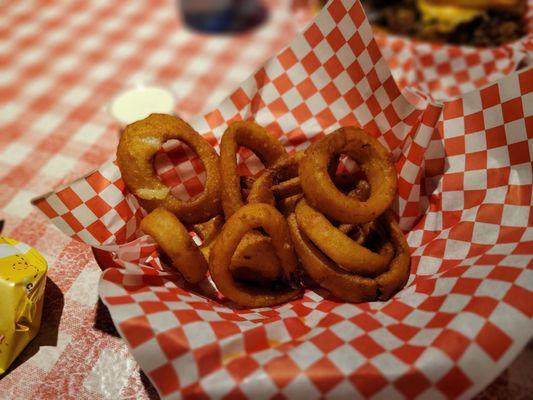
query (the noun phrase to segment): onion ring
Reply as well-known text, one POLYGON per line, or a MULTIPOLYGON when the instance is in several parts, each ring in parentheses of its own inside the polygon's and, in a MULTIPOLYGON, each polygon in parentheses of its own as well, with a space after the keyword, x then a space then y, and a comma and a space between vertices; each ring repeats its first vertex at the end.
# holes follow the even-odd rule
POLYGON ((397 179, 396 172, 389 153, 377 140, 361 129, 353 127, 345 127, 337 130, 311 145, 306 152, 306 157, 300 162, 299 173, 303 191, 310 205, 338 222, 358 224, 374 220, 388 208, 396 195, 397 187, 397 179), (368 180, 371 188, 370 198, 364 202, 345 194, 336 187, 327 171, 332 159, 342 153, 346 154, 356 161, 368 180))
POLYGON ((230 269, 235 279, 246 281, 264 283, 271 282, 280 278, 281 274, 280 261, 276 254, 270 237, 263 235, 259 232, 251 231, 243 237, 231 259, 230 269))
MULTIPOLYGON (((362 225, 350 224, 342 224, 338 226, 338 229, 345 234, 355 240, 357 244, 363 245, 365 239, 370 229, 370 227, 374 225, 374 221, 372 221, 362 225), (354 232, 356 237, 353 237, 354 232)), ((348 195, 356 198, 361 201, 366 201, 370 195, 370 186, 366 180, 361 179, 356 182, 355 188, 348 192, 348 195)))
POLYGON ((127 126, 121 136, 117 150, 117 163, 126 186, 138 199, 142 207, 149 211, 153 210, 159 207, 163 207, 174 213, 184 224, 192 224, 206 221, 218 214, 220 210, 220 193, 221 181, 219 171, 217 154, 208 142, 189 125, 177 117, 161 114, 151 114, 150 116, 127 126), (160 181, 154 169, 153 158, 165 142, 172 139, 179 140, 188 145, 199 157, 205 168, 206 178, 205 187, 202 193, 188 201, 179 200, 171 193, 171 189, 160 181))
MULTIPOLYGON (((298 174, 298 167, 300 162, 304 157, 304 152, 298 152, 287 157, 283 158, 273 166, 267 169, 252 185, 248 197, 248 203, 258 203, 275 204, 275 200, 279 201, 302 193, 301 183, 298 174)), ((356 195, 362 194, 365 190, 370 194, 370 187, 367 182, 361 179, 359 174, 350 173, 334 174, 338 157, 330 165, 329 172, 336 186, 349 187, 353 188, 355 182, 358 192, 356 195), (363 187, 359 184, 363 184, 363 187)), ((367 193, 366 198, 369 198, 367 193)))
MULTIPOLYGON (((240 242, 231 259, 230 270, 235 278, 240 280, 261 283, 266 283, 274 281, 280 278, 281 274, 280 263, 272 245, 270 238, 261 234, 253 231, 246 234, 240 242)), ((200 249, 206 260, 209 260, 210 254, 214 241, 212 241, 204 246, 203 243, 200 249)))
POLYGON ((304 155, 302 152, 298 152, 283 158, 265 171, 261 176, 259 176, 253 184, 248 197, 248 202, 252 204, 255 203, 262 203, 274 205, 276 198, 282 198, 289 197, 296 194, 301 193, 301 189, 298 174, 299 163, 303 159, 304 155), (275 196, 277 190, 278 196, 275 196))
MULTIPOLYGON (((232 258, 230 269, 235 277, 242 280, 264 283, 278 279, 281 275, 281 271, 279 265, 279 260, 276 256, 269 237, 265 236, 258 232, 249 232, 243 237, 232 258)), ((224 223, 222 216, 218 216, 204 223, 195 225, 193 229, 199 236, 202 241, 200 248, 206 260, 208 260, 212 245, 220 233, 224 223)))
POLYGON ((410 267, 409 247, 391 212, 387 211, 380 219, 386 227, 391 237, 392 245, 394 249, 394 256, 387 271, 375 278, 367 278, 352 274, 342 269, 324 255, 299 228, 295 215, 291 214, 288 218, 288 223, 293 243, 303 268, 308 275, 320 286, 328 290, 338 298, 355 303, 377 300, 386 301, 405 285, 409 277, 410 267))
POLYGON ((202 241, 202 246, 207 246, 214 241, 220 232, 224 223, 223 216, 218 215, 208 221, 207 221, 193 226, 193 231, 199 236, 202 241))
MULTIPOLYGON (((372 239, 372 233, 376 233, 382 240, 385 235, 383 235, 375 221, 371 221, 361 225, 349 224, 342 224, 338 226, 339 231, 354 240, 357 244, 368 248, 369 243, 372 239)), ((370 187, 367 181, 362 179, 357 182, 355 188, 350 191, 348 195, 356 198, 362 201, 366 201, 370 194, 370 187)), ((385 242, 380 250, 380 254, 384 256, 388 260, 392 259, 393 251, 392 244, 385 242)))
MULTIPOLYGON (((246 234, 239 244, 232 258, 230 269, 235 278, 248 281, 263 283, 274 281, 280 277, 281 273, 279 260, 275 254, 270 238, 258 232, 253 231, 246 234)), ((208 261, 212 244, 220 232, 224 223, 222 216, 218 216, 204 223, 195 225, 193 229, 202 239, 202 244, 200 249, 208 261)), ((241 181, 250 186, 256 180, 250 177, 243 180, 241 176, 241 181)))
POLYGON ((279 304, 293 299, 301 292, 296 277, 297 259, 293 248, 285 219, 275 208, 269 205, 259 203, 243 206, 228 219, 211 250, 209 268, 214 283, 223 295, 238 305, 244 307, 264 307, 279 304), (283 287, 277 290, 271 287, 267 288, 261 287, 251 287, 234 279, 230 270, 231 259, 239 243, 246 233, 258 228, 263 228, 271 238, 275 252, 280 261, 280 265, 282 272, 281 282, 283 287))
MULTIPOLYGON (((335 186, 341 191, 346 193, 354 189, 355 185, 362 180, 366 182, 368 186, 368 190, 370 187, 364 178, 364 175, 359 171, 358 171, 354 173, 345 173, 337 174, 332 177, 332 182, 333 180, 335 186)), ((370 194, 370 189, 369 192, 370 194)))
POLYGON ((242 199, 246 201, 249 195, 252 186, 256 179, 254 177, 250 176, 240 176, 240 181, 241 193, 242 199))
POLYGON ((276 198, 281 198, 281 199, 285 198, 302 193, 302 191, 299 177, 295 177, 279 183, 271 187, 273 193, 276 198))
POLYGON ((363 225, 345 224, 340 225, 338 228, 341 232, 348 236, 358 244, 363 246, 364 242, 366 238, 366 234, 369 229, 366 224, 373 224, 373 221, 363 225))
POLYGON ((222 137, 220 145, 220 166, 222 185, 222 204, 225 216, 228 218, 240 208, 244 205, 241 191, 240 178, 237 172, 237 153, 240 146, 244 146, 253 151, 267 168, 273 165, 283 157, 288 156, 283 145, 262 127, 250 121, 239 121, 229 125, 222 137))
POLYGON ((374 236, 378 236, 382 240, 386 237, 382 233, 380 227, 376 223, 376 221, 372 221, 361 225, 345 224, 339 226, 338 229, 343 233, 348 236, 358 244, 362 246, 369 247, 364 244, 371 242, 374 236))
POLYGON ((371 301, 377 298, 377 293, 378 286, 374 279, 361 277, 357 275, 351 274, 341 269, 333 262, 324 256, 304 234, 300 230, 297 223, 295 214, 291 214, 288 218, 288 223, 292 240, 302 266, 305 271, 318 285, 327 289, 334 295, 344 300, 356 303, 367 301, 371 301))
MULTIPOLYGON (((304 152, 297 152, 287 158, 283 158, 273 166, 267 169, 257 180, 258 181, 250 190, 251 196, 248 201, 254 203, 260 202, 272 204, 273 198, 280 200, 302 193, 301 183, 298 174, 298 165, 304 156, 304 152)), ((358 182, 358 175, 350 173, 338 174, 333 173, 336 167, 335 162, 338 162, 338 158, 331 163, 329 172, 336 186, 346 187, 353 186, 353 182, 358 182)))
MULTIPOLYGON (((222 182, 223 186, 222 197, 224 212, 227 218, 240 208, 244 203, 244 199, 249 199, 249 192, 254 183, 254 179, 250 177, 239 177, 237 173, 237 165, 236 156, 239 146, 246 146, 257 155, 266 167, 273 165, 279 160, 287 155, 284 147, 263 128, 252 122, 241 122, 232 123, 225 132, 222 138, 220 147, 221 157, 222 182)), ((230 269, 237 278, 261 282, 274 280, 280 277, 279 261, 275 254, 269 238, 262 235, 257 232, 249 232, 241 241, 233 256, 230 269)))
POLYGON ((281 213, 286 217, 294 212, 297 204, 303 198, 303 194, 297 194, 290 197, 285 198, 278 201, 278 207, 281 213))
POLYGON ((185 280, 191 283, 197 283, 205 278, 208 267, 207 263, 202 253, 195 243, 185 227, 174 214, 164 208, 157 208, 143 218, 140 224, 141 230, 152 237, 163 251, 170 259, 173 265, 183 276, 185 280))
POLYGON ((388 210, 380 217, 380 221, 386 230, 394 248, 394 257, 390 264, 389 270, 376 278, 379 288, 379 298, 382 300, 387 300, 407 283, 409 277, 411 261, 410 256, 410 250, 407 242, 392 212, 388 210))
POLYGON ((386 271, 392 255, 387 251, 383 254, 377 254, 358 244, 331 224, 326 217, 308 205, 305 199, 300 201, 296 207, 295 213, 298 225, 302 230, 318 248, 334 261, 342 268, 350 272, 369 277, 374 277, 386 271))
POLYGON ((248 192, 251 188, 256 179, 254 177, 250 176, 240 176, 240 185, 243 190, 248 190, 248 192))
MULTIPOLYGON (((235 278, 255 282, 263 283, 274 281, 280 277, 281 273, 279 260, 275 254, 270 238, 258 232, 251 232, 246 234, 241 241, 232 258, 230 269, 235 278)), ((200 249, 206 260, 208 260, 211 248, 213 243, 216 239, 220 232, 224 223, 222 216, 218 216, 204 223, 195 225, 193 229, 198 235, 202 241, 200 249)))

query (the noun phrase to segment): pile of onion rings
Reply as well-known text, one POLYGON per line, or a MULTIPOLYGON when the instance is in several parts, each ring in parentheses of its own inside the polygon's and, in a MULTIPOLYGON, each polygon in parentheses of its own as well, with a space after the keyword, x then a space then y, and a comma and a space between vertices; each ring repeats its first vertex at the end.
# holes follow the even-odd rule
POLYGON ((303 282, 311 282, 327 290, 340 299, 352 302, 387 300, 406 284, 410 270, 409 248, 390 208, 398 190, 396 172, 389 152, 374 138, 359 128, 343 127, 315 142, 305 151, 289 155, 282 144, 262 127, 252 122, 242 121, 231 123, 222 136, 219 156, 207 141, 183 120, 169 115, 153 114, 147 118, 127 126, 122 135, 117 150, 117 163, 126 187, 137 199, 147 214, 141 222, 140 230, 153 238, 172 266, 191 284, 198 284, 209 275, 219 291, 227 300, 240 307, 261 307, 272 306, 296 299, 303 291, 303 282), (203 192, 188 201, 178 200, 158 177, 153 165, 155 154, 171 139, 181 140, 197 154, 205 168, 206 180, 203 192), (258 177, 239 176, 237 165, 237 154, 242 145, 257 155, 266 168, 258 177), (336 173, 342 155, 352 158, 358 169, 352 173, 336 173), (193 239, 194 234, 202 242, 198 246, 193 239))

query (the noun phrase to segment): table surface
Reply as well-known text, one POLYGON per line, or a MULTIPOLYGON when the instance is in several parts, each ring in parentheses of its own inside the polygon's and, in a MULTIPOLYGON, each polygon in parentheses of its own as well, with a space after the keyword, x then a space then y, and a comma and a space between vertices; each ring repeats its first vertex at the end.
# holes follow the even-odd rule
MULTIPOLYGON (((268 21, 252 32, 235 36, 212 36, 191 32, 181 25, 175 0, 159 0, 127 2, 60 0, 49 2, 7 0, 0 5, 0 77, 0 218, 5 220, 4 234, 36 247, 48 259, 49 267, 42 326, 39 334, 0 380, 2 399, 39 398, 157 398, 157 394, 139 368, 115 330, 106 308, 98 301, 97 286, 100 270, 94 259, 90 248, 64 236, 30 205, 31 199, 86 173, 113 157, 118 139, 119 128, 107 111, 108 103, 117 92, 139 82, 153 82, 171 88, 177 99, 176 112, 184 118, 207 110, 219 102, 271 55, 283 47, 311 15, 308 11, 295 6, 306 2, 273 0, 266 1, 270 9, 268 21)), ((517 359, 479 398, 526 398, 533 390, 533 348, 531 343, 517 359)))

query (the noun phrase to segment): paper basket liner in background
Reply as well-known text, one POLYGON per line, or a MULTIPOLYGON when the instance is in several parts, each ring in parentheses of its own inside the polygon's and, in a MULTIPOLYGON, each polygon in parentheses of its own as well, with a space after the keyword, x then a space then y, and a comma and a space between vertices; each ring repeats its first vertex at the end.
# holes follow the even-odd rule
MULTIPOLYGON (((399 191, 396 209, 412 250, 412 273, 408 285, 390 301, 355 304, 333 301, 322 291, 307 291, 302 298, 278 307, 252 310, 236 310, 181 287, 178 276, 161 267, 154 242, 138 230, 143 213, 134 197, 126 191, 117 167, 111 161, 89 175, 34 202, 63 232, 98 249, 108 260, 98 288, 118 330, 142 368, 163 398, 281 398, 426 397, 471 397, 496 377, 514 358, 532 336, 533 236, 531 209, 533 136, 533 69, 522 70, 484 88, 443 103, 432 102, 410 90, 400 91, 377 45, 359 1, 331 1, 303 33, 269 61, 212 112, 188 121, 215 146, 230 121, 251 118, 263 125, 291 151, 306 148, 310 142, 343 125, 360 125, 377 137, 394 153, 399 177, 399 191)), ((193 196, 202 190, 202 165, 194 155, 172 144, 155 160, 159 175, 179 196, 193 196)), ((243 171, 254 174, 258 167, 249 153, 243 153, 243 171)))

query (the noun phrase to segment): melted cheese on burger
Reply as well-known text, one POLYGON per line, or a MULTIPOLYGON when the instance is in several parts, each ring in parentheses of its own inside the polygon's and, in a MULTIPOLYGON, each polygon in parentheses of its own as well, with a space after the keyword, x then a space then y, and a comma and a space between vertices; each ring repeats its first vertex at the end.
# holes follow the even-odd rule
POLYGON ((417 0, 417 5, 422 17, 422 21, 430 23, 436 23, 437 29, 441 32, 451 32, 455 27, 461 23, 467 22, 484 13, 484 11, 479 9, 473 8, 459 7, 451 5, 441 5, 433 4, 428 0, 417 0))

